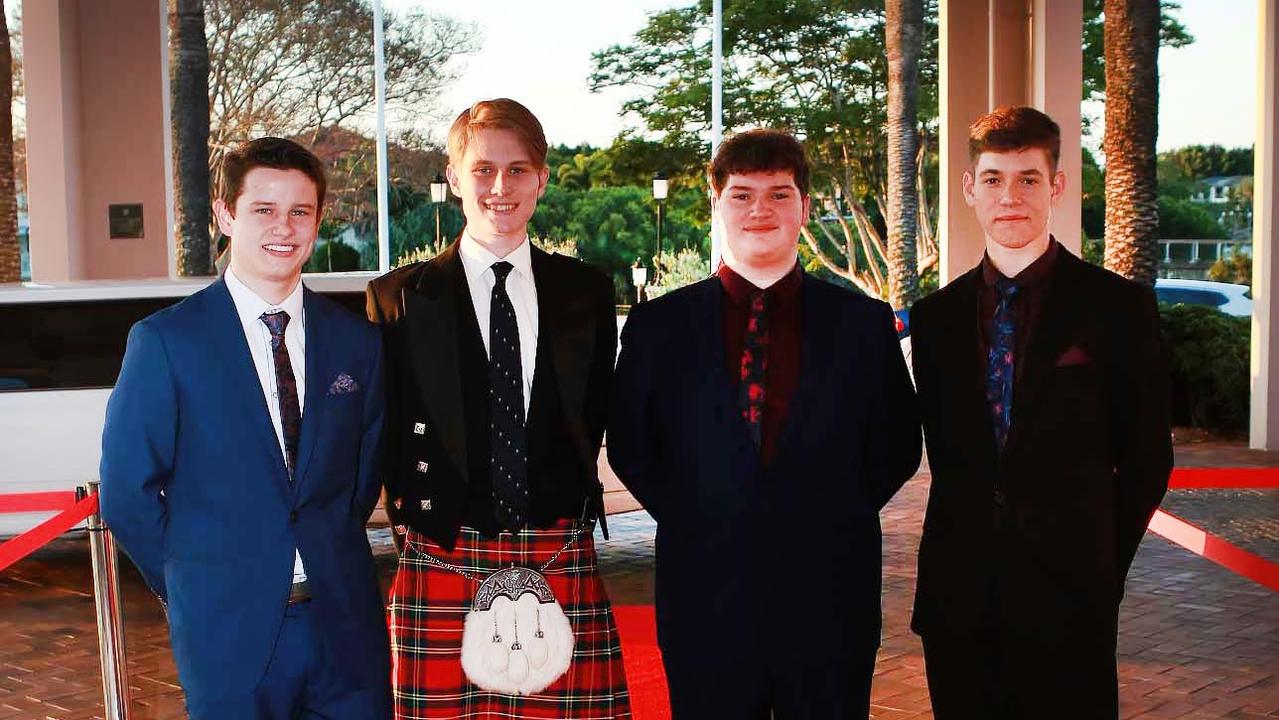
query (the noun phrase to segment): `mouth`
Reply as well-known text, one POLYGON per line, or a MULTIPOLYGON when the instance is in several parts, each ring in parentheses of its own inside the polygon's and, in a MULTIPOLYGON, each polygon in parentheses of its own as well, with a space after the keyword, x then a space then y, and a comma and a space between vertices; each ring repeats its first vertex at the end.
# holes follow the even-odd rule
POLYGON ((300 246, 296 244, 284 243, 271 243, 262 245, 262 249, 272 256, 281 257, 288 257, 296 253, 300 246))
POLYGON ((518 207, 518 203, 500 202, 487 202, 484 204, 486 209, 494 213, 503 214, 512 212, 518 207))
POLYGON ((779 227, 776 225, 755 225, 753 226, 747 226, 743 228, 744 231, 750 233, 766 233, 774 231, 779 227))
POLYGON ((1021 215, 1009 215, 1007 216, 1000 216, 995 218, 995 222, 1018 222, 1023 221, 1029 219, 1025 216, 1021 215))

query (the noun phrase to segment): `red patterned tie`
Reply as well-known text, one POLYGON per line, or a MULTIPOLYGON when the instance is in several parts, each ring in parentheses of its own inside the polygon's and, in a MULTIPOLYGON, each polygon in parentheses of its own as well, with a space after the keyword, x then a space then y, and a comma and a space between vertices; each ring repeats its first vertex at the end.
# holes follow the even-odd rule
POLYGON ((743 417, 748 425, 757 448, 762 448, 762 423, 766 392, 767 353, 769 340, 767 322, 768 295, 764 290, 752 291, 750 311, 740 363, 739 406, 743 417))
POLYGON ((291 480, 296 463, 298 440, 300 432, 301 414, 297 386, 288 350, 285 341, 285 333, 290 317, 285 311, 263 313, 260 318, 270 331, 272 350, 277 382, 277 391, 284 442, 286 464, 291 480))

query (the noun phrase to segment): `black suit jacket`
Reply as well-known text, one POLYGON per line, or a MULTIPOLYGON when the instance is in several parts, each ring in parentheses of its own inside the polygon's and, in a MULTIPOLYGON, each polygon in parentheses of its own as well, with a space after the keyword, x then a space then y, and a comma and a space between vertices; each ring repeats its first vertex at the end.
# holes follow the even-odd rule
POLYGON ((1172 461, 1167 374, 1153 292, 1062 251, 1055 263, 1035 334, 1030 338, 1021 378, 1014 388, 1012 424, 1004 453, 997 454, 984 392, 986 368, 979 346, 981 266, 916 304, 912 310, 913 361, 932 479, 920 550, 913 629, 925 637, 970 637, 983 631, 983 612, 1008 639, 1059 649, 1082 643, 1113 643, 1124 580, 1146 526, 1165 491, 1172 461))
MULTIPOLYGON (((471 302, 457 241, 433 259, 399 268, 369 283, 368 318, 383 327, 388 391, 385 478, 388 514, 394 524, 410 526, 451 550, 464 519, 470 478, 459 357, 459 308, 470 308, 471 302)), ((585 494, 592 500, 588 512, 603 521, 602 488, 595 469, 607 413, 608 390, 616 348, 616 321, 610 280, 576 259, 546 253, 533 246, 532 267, 537 293, 540 344, 549 341, 562 410, 587 487, 585 494)))
POLYGON ((879 642, 881 545, 878 511, 918 467, 921 443, 913 392, 888 305, 805 275, 803 282, 801 375, 773 461, 766 467, 739 412, 736 388, 725 371, 721 284, 716 276, 633 308, 622 333, 622 349, 615 375, 607 448, 611 467, 656 520, 656 596, 659 640, 668 664, 712 653, 724 662, 781 663, 798 653, 820 653, 836 666, 849 656, 839 649, 847 643, 872 647, 879 642))

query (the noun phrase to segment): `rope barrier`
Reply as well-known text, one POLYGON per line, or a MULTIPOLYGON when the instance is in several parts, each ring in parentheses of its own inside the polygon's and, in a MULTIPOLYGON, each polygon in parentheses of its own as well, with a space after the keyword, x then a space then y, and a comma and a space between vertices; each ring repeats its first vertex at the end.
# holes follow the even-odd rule
POLYGON ((1180 518, 1162 510, 1157 510, 1149 525, 1149 529, 1172 542, 1233 572, 1250 579, 1274 591, 1279 591, 1279 564, 1244 550, 1180 518))
POLYGON ((1174 468, 1169 484, 1169 489, 1279 489, 1279 468, 1268 467, 1258 468, 1239 467, 1235 468, 1186 468, 1174 468))
POLYGON ((31 529, 5 542, 0 545, 0 572, 56 538, 98 511, 98 498, 96 493, 76 502, 74 492, 57 493, 33 493, 0 497, 0 512, 7 513, 62 509, 58 514, 42 522, 31 529))

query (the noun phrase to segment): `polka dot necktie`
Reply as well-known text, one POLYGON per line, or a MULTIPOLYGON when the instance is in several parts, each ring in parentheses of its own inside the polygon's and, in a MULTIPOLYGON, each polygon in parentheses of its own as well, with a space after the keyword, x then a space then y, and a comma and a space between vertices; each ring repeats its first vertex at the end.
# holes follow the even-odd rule
POLYGON ((270 332, 272 353, 276 374, 278 399, 284 445, 286 466, 291 480, 295 469, 300 431, 301 415, 297 386, 288 350, 285 341, 285 332, 291 316, 282 311, 263 313, 260 318, 270 332))
POLYGON ((1012 400, 1015 362, 1015 317, 1013 301, 1019 289, 1010 279, 1002 278, 994 284, 999 298, 995 310, 987 357, 986 399, 990 410, 998 450, 1002 452, 1006 443, 1011 423, 1012 400))
POLYGON ((524 527, 529 503, 522 367, 518 326, 514 307, 506 288, 506 280, 513 268, 509 262, 500 261, 491 265, 496 281, 492 291, 490 309, 489 349, 491 473, 496 518, 501 526, 513 532, 524 527))
POLYGON ((739 392, 739 406, 743 417, 749 426, 752 438, 757 448, 762 447, 762 423, 766 391, 767 356, 769 340, 767 324, 768 296, 764 290, 752 292, 750 310, 740 363, 739 392))

